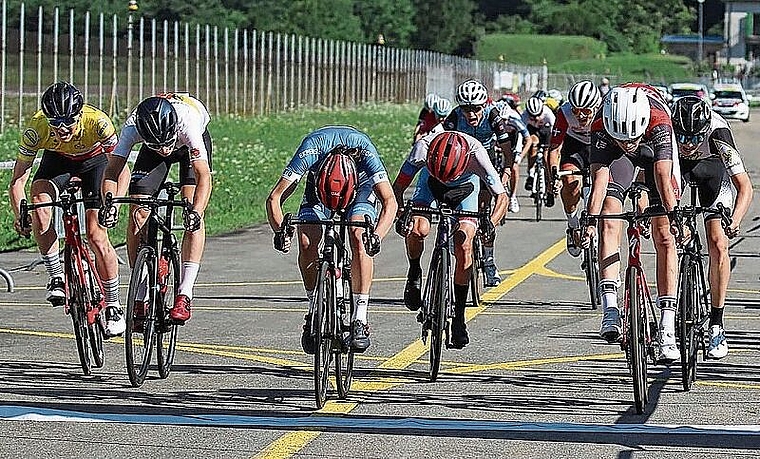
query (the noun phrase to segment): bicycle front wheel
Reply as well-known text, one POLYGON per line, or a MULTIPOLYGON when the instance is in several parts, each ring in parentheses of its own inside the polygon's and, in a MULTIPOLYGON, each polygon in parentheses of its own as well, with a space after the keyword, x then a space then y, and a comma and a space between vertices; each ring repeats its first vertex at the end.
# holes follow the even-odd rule
POLYGON ((150 247, 143 247, 139 249, 132 271, 128 292, 125 339, 125 352, 127 372, 131 383, 135 388, 143 384, 149 368, 155 337, 155 332, 157 308, 157 301, 155 285, 156 277, 156 256, 154 250, 150 247))
POLYGON ((86 244, 84 244, 85 250, 88 250, 88 257, 82 257, 83 265, 87 267, 85 271, 85 281, 88 310, 91 310, 86 314, 88 317, 88 335, 92 359, 92 363, 95 368, 103 368, 105 361, 103 342, 103 331, 96 317, 90 322, 90 315, 95 313, 94 309, 101 305, 104 298, 104 294, 96 277, 97 273, 95 264, 93 260, 93 256, 89 251, 86 244))
POLYGON ((317 409, 321 409, 325 404, 328 386, 329 369, 332 355, 332 343, 331 322, 335 313, 334 285, 335 279, 327 262, 322 262, 318 272, 316 302, 312 316, 312 334, 315 341, 314 368, 315 398, 317 409))
POLYGON ((643 290, 646 286, 636 269, 630 269, 627 278, 629 320, 629 337, 628 344, 630 348, 630 365, 633 378, 635 409, 638 414, 643 414, 647 401, 647 360, 646 325, 646 294, 643 290))
POLYGON ((544 194, 543 179, 539 178, 539 174, 543 174, 543 169, 537 170, 536 175, 534 193, 535 212, 535 221, 540 222, 542 218, 543 205, 544 201, 544 194))
POLYGON ((84 375, 89 376, 92 372, 92 362, 90 358, 90 341, 86 309, 87 301, 86 288, 84 282, 80 274, 78 257, 73 253, 71 248, 67 248, 65 252, 65 271, 66 281, 68 288, 68 312, 71 318, 74 331, 78 354, 79 359, 84 375))
POLYGON ((596 238, 592 238, 588 249, 584 249, 584 268, 588 291, 592 310, 596 310, 601 303, 601 297, 599 293, 599 265, 597 248, 596 243, 596 238))
POLYGON ((481 288, 483 288, 485 280, 482 269, 482 244, 479 237, 477 236, 473 238, 472 260, 471 271, 471 280, 470 278, 472 305, 474 307, 478 307, 480 303, 481 288))
MULTIPOLYGON (((343 351, 337 349, 334 353, 335 363, 335 372, 336 384, 339 398, 345 399, 350 389, 354 364, 354 352, 349 343, 344 347, 343 351)), ((351 319, 354 313, 354 308, 352 300, 352 294, 350 273, 349 269, 344 268, 342 277, 337 282, 343 282, 343 289, 342 308, 338 312, 339 315, 347 318, 344 322, 340 317, 335 317, 338 324, 337 328, 341 330, 340 337, 342 338, 347 332, 350 333, 350 329, 351 319), (346 323, 348 324, 348 329, 343 328, 346 323)))
POLYGON ((697 310, 699 306, 700 296, 699 286, 697 282, 697 265, 689 254, 684 254, 681 261, 679 281, 679 315, 679 341, 681 357, 681 377, 684 390, 689 392, 696 377, 697 354, 699 347, 696 330, 698 326, 697 310))
POLYGON ((439 373, 445 332, 447 323, 446 316, 449 294, 448 288, 449 282, 448 276, 449 270, 450 254, 444 247, 437 258, 438 263, 430 274, 433 278, 433 287, 431 309, 431 334, 429 356, 429 378, 431 382, 435 382, 439 373))
POLYGON ((168 320, 168 314, 173 305, 179 291, 180 279, 179 255, 168 250, 159 258, 157 281, 158 290, 157 299, 158 311, 157 324, 156 353, 158 370, 160 378, 165 379, 170 373, 175 355, 178 330, 179 326, 168 320))

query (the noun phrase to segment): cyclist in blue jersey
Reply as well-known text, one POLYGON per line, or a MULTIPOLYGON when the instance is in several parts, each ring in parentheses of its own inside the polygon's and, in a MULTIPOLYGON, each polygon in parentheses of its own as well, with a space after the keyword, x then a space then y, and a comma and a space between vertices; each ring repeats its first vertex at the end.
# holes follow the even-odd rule
MULTIPOLYGON (((484 241, 492 241, 495 237, 495 226, 505 214, 508 200, 505 188, 485 149, 479 141, 473 137, 459 132, 445 131, 440 133, 432 133, 416 142, 394 182, 393 190, 399 202, 403 202, 403 195, 415 176, 420 173, 412 200, 415 205, 429 206, 434 202, 444 202, 454 209, 474 212, 478 212, 478 199, 481 183, 485 183, 492 194, 496 196, 495 206, 489 220, 478 221, 467 217, 460 218, 454 237, 456 263, 454 277, 455 316, 452 322, 452 347, 461 348, 469 343, 464 314, 472 266, 472 240, 480 222, 484 241)), ((401 219, 397 223, 397 232, 405 237, 409 267, 404 295, 405 305, 411 310, 418 310, 422 304, 421 293, 422 271, 420 260, 424 250, 424 240, 430 231, 430 221, 424 216, 414 216, 408 227, 401 219)))
MULTIPOLYGON (((489 101, 487 90, 482 83, 473 79, 465 81, 457 87, 456 100, 458 105, 444 121, 443 126, 445 130, 462 132, 476 138, 483 146, 489 154, 492 164, 501 166, 499 171, 501 183, 506 183, 509 179, 514 161, 510 136, 516 130, 502 119, 499 109, 489 101), (494 146, 494 138, 496 143, 500 147, 502 158, 498 158, 494 146)), ((492 242, 484 245, 484 269, 487 286, 497 286, 501 281, 495 262, 492 242)), ((479 208, 487 208, 490 204, 490 195, 482 192, 479 199, 479 208)))
MULTIPOLYGON (((300 179, 306 174, 306 187, 299 212, 299 219, 312 221, 332 218, 332 213, 319 199, 315 184, 315 175, 323 160, 335 151, 350 155, 354 160, 360 178, 355 200, 345 213, 348 220, 363 221, 367 214, 376 223, 375 238, 368 253, 363 242, 363 228, 352 228, 349 234, 350 243, 354 256, 351 264, 353 297, 355 309, 351 327, 351 347, 358 352, 362 352, 370 346, 367 312, 373 271, 373 258, 380 250, 380 240, 386 235, 392 224, 397 210, 397 204, 386 171, 375 146, 366 134, 350 126, 326 126, 310 133, 302 141, 288 165, 270 193, 266 203, 269 223, 274 233, 274 248, 284 253, 289 251, 291 242, 287 234, 281 231, 283 219, 282 203, 294 192, 300 179), (379 216, 377 211, 378 199, 381 206, 379 216)), ((317 262, 323 228, 316 226, 302 226, 298 228, 299 252, 299 265, 310 308, 305 320, 301 343, 306 354, 314 354, 313 341, 310 337, 310 316, 312 309, 317 279, 317 262)))

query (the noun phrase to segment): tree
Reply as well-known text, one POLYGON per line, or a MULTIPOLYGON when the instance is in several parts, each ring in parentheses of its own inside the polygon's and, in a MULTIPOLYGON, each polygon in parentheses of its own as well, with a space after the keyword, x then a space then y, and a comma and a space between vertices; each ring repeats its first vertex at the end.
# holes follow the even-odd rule
POLYGON ((413 36, 412 43, 416 48, 427 49, 444 53, 454 53, 464 55, 471 55, 476 37, 477 29, 473 16, 476 6, 474 0, 420 0, 415 3, 415 23, 417 31, 413 36))
POLYGON ((409 47, 410 39, 415 30, 413 22, 414 10, 411 0, 377 0, 370 2, 356 1, 354 11, 360 19, 366 42, 375 42, 382 33, 386 44, 395 47, 409 47))

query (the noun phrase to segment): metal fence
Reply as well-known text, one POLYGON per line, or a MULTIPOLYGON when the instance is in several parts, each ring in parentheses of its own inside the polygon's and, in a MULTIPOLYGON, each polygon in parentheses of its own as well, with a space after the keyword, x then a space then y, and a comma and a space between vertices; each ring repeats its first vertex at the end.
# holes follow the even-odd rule
POLYGON ((396 102, 421 101, 428 91, 451 97, 456 83, 471 77, 480 79, 488 86, 526 92, 545 85, 545 69, 474 60, 432 52, 261 31, 221 28, 205 25, 162 21, 130 14, 126 20, 115 15, 75 15, 74 11, 27 9, 21 4, 17 27, 9 27, 7 0, 2 0, 2 54, 0 84, 0 132, 9 124, 20 124, 37 110, 42 91, 53 81, 65 80, 77 85, 84 93, 86 101, 101 108, 118 120, 143 97, 162 92, 191 92, 203 100, 213 114, 260 115, 305 107, 349 107, 371 102, 396 102), (505 72, 511 76, 505 83, 505 72))

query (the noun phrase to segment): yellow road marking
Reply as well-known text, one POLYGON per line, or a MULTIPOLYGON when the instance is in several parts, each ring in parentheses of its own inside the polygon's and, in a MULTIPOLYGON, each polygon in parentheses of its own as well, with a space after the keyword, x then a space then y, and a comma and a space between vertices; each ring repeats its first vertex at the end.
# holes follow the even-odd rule
POLYGON ((746 384, 734 383, 716 382, 700 381, 698 380, 694 383, 698 385, 726 388, 747 389, 755 389, 760 390, 760 384, 746 384))
POLYGON ((566 274, 559 273, 544 266, 537 270, 535 274, 542 276, 553 278, 558 278, 567 280, 578 281, 585 281, 586 280, 585 276, 570 275, 566 274))
POLYGON ((567 363, 591 360, 608 360, 624 358, 624 353, 609 353, 607 354, 586 355, 578 356, 558 357, 509 362, 505 362, 488 364, 477 364, 459 367, 447 370, 447 373, 462 374, 493 370, 511 370, 536 365, 543 365, 559 363, 567 363))
MULTIPOLYGON (((471 320, 486 309, 492 303, 497 301, 533 274, 547 263, 564 251, 564 237, 515 272, 497 286, 486 292, 481 297, 481 306, 474 308, 466 308, 466 322, 471 320)), ((254 457, 261 458, 289 458, 308 445, 317 435, 310 431, 294 431, 283 435, 254 457)), ((382 370, 389 369, 402 370, 417 362, 427 351, 428 346, 417 340, 381 364, 378 368, 382 370)), ((386 390, 400 383, 389 383, 378 386, 375 390, 386 390)))

